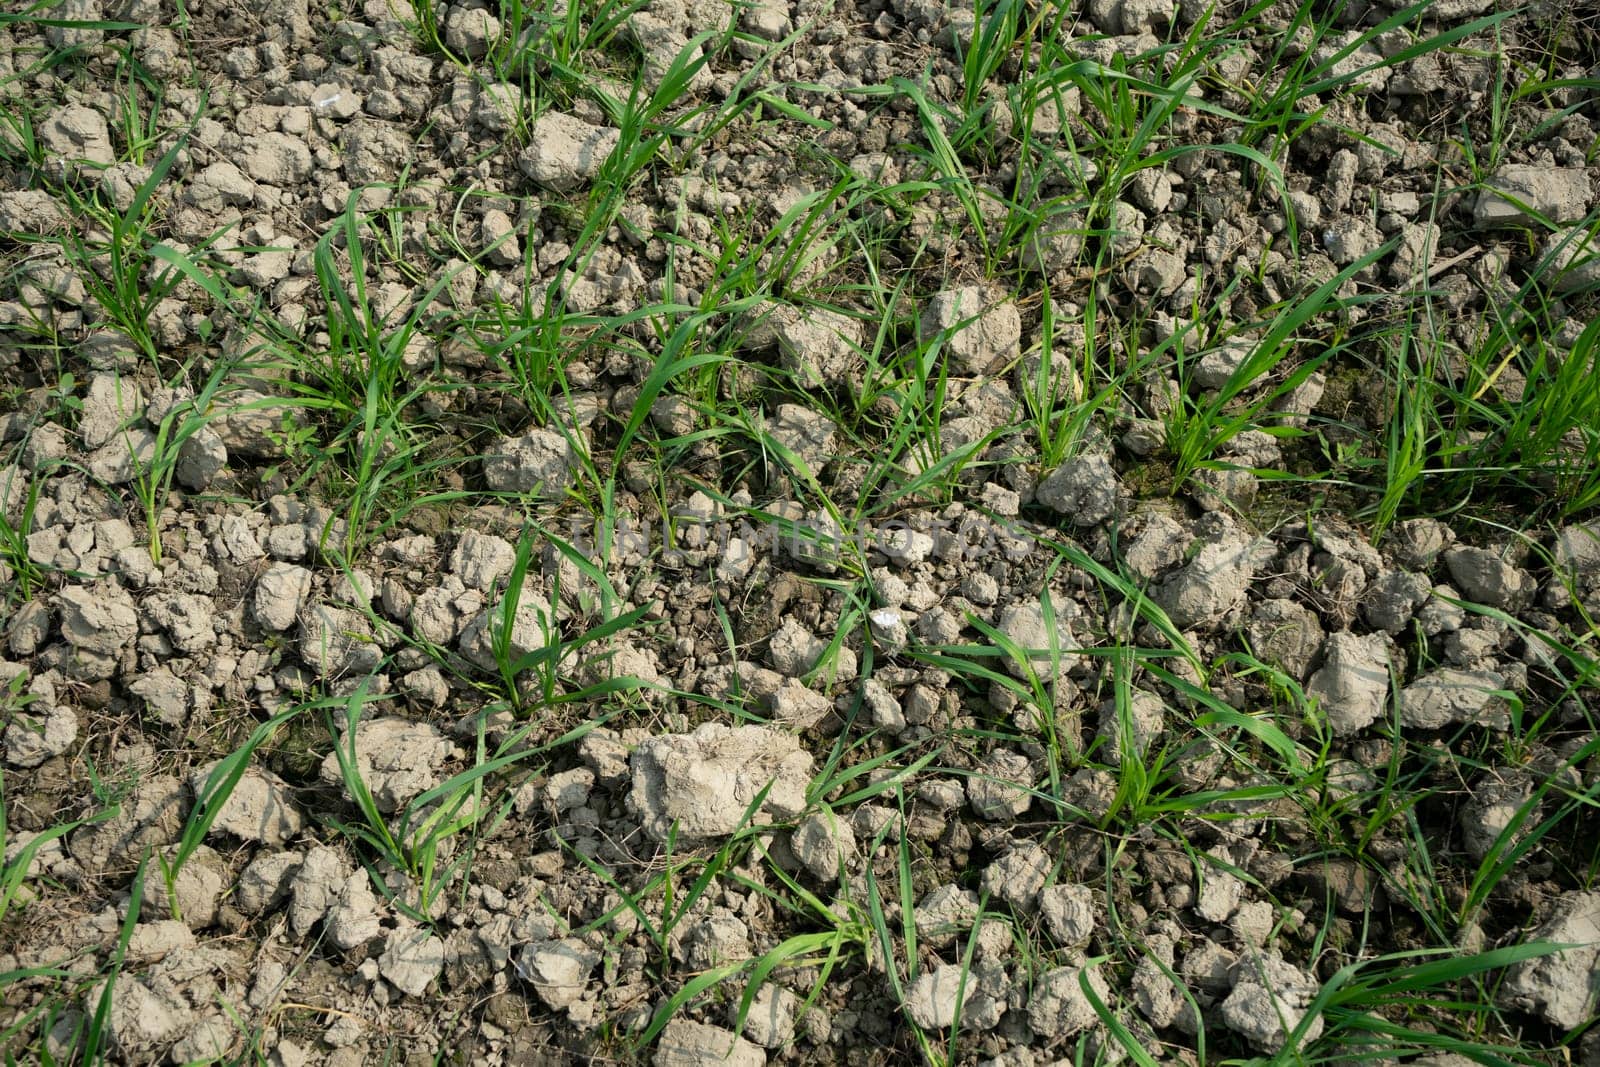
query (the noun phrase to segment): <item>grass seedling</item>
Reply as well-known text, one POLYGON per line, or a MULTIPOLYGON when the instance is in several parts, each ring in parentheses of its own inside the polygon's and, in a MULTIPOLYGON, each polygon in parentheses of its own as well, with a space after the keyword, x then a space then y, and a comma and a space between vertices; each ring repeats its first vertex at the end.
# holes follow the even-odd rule
POLYGON ((1215 393, 1198 402, 1185 398, 1174 409, 1168 425, 1168 445, 1174 456, 1174 491, 1181 487, 1192 473, 1239 433, 1262 425, 1262 413, 1276 400, 1290 393, 1339 351, 1339 343, 1325 344, 1319 354, 1303 361, 1279 382, 1257 392, 1252 400, 1241 406, 1233 402, 1247 390, 1257 386, 1302 343, 1308 341, 1299 332, 1316 318, 1362 298, 1338 298, 1337 293, 1349 280, 1394 249, 1392 241, 1355 260, 1303 298, 1280 306, 1260 340, 1252 341, 1250 353, 1215 393))
MULTIPOLYGON (((1314 125, 1325 120, 1327 106, 1319 101, 1325 95, 1332 95, 1370 81, 1373 74, 1398 67, 1421 56, 1448 49, 1504 22, 1510 12, 1495 13, 1455 25, 1392 52, 1374 47, 1375 39, 1418 23, 1434 0, 1422 0, 1392 13, 1387 19, 1354 33, 1337 49, 1323 46, 1323 42, 1334 30, 1335 20, 1321 15, 1318 9, 1306 5, 1294 9, 1289 28, 1278 37, 1278 48, 1267 68, 1285 72, 1264 94, 1248 93, 1248 116, 1238 116, 1246 124, 1244 142, 1251 145, 1269 144, 1267 155, 1279 159, 1289 146, 1314 125), (1310 46, 1292 59, 1286 52, 1292 41, 1303 41, 1308 33, 1310 46), (1301 110, 1302 102, 1318 99, 1320 105, 1310 113, 1301 110), (1345 63, 1359 52, 1369 61, 1355 64, 1345 63)), ((1243 27, 1267 5, 1259 3, 1233 24, 1243 27)))
POLYGON ((16 25, 73 29, 96 30, 113 33, 140 30, 146 28, 143 24, 130 22, 101 19, 90 19, 54 17, 50 13, 60 5, 60 0, 34 0, 31 4, 19 11, 9 12, 0 12, 0 26, 16 25))
POLYGON ((19 467, 8 466, 0 470, 0 561, 10 570, 11 580, 6 602, 27 603, 44 578, 44 568, 34 561, 29 551, 28 537, 33 531, 33 518, 38 506, 41 484, 40 479, 29 479, 25 486, 20 483, 24 476, 19 467), (14 524, 5 503, 16 499, 19 494, 23 498, 14 524))
POLYGON ((1481 1062, 1528 1065, 1538 1061, 1517 1050, 1483 1044, 1456 1033, 1408 1027, 1389 1019, 1406 1017, 1408 1009, 1447 1003, 1483 1011, 1484 991, 1470 989, 1481 977, 1526 960, 1536 959, 1559 951, 1563 946, 1534 941, 1464 956, 1452 947, 1390 953, 1345 965, 1325 982, 1296 1025, 1286 1027, 1288 1034, 1283 1050, 1267 1062, 1273 1067, 1303 1062, 1306 1036, 1319 1018, 1327 1025, 1321 1041, 1333 1046, 1357 1033, 1379 1039, 1377 1053, 1385 1058, 1424 1052, 1450 1052, 1481 1062))
MULTIPOLYGON (((694 913, 698 905, 747 853, 758 837, 757 818, 773 786, 769 781, 747 804, 734 831, 709 856, 678 859, 680 831, 677 822, 671 826, 652 865, 660 868, 636 891, 630 891, 613 873, 582 852, 573 848, 572 855, 620 896, 622 903, 590 924, 588 929, 598 929, 623 912, 630 913, 648 938, 656 954, 655 968, 658 981, 668 983, 673 968, 672 947, 674 931, 694 913), (691 869, 697 873, 684 885, 684 878, 691 869), (659 899, 659 906, 645 904, 659 899)), ((638 1042, 642 1048, 684 1005, 724 980, 755 964, 755 960, 743 960, 697 975, 671 995, 656 1012, 638 1042)))
POLYGON ((978 109, 991 78, 998 72, 1016 44, 1024 9, 1016 0, 978 0, 974 13, 973 31, 963 57, 962 112, 968 116, 978 109))
POLYGON ((111 954, 108 972, 101 984, 93 1015, 87 1018, 77 1044, 79 1051, 78 1062, 86 1064, 98 1063, 103 1050, 110 1051, 106 1047, 106 1029, 110 1019, 116 984, 121 977, 128 946, 139 918, 143 896, 143 889, 149 864, 149 853, 140 862, 130 887, 127 911, 111 954))
POLYGON ((159 218, 155 198, 188 143, 188 132, 176 138, 136 189, 127 209, 118 213, 100 202, 98 193, 82 195, 69 185, 62 191, 73 212, 104 234, 103 239, 90 236, 78 228, 69 228, 56 240, 91 297, 104 311, 109 320, 140 349, 154 367, 163 365, 162 351, 148 324, 155 310, 186 278, 196 281, 224 306, 232 304, 222 283, 187 255, 152 241, 150 235, 159 218), (156 269, 151 259, 162 259, 167 266, 156 269))
POLYGON ((132 487, 144 514, 148 548, 152 561, 159 566, 163 558, 161 520, 178 468, 183 461, 185 447, 215 416, 214 407, 237 369, 225 361, 219 361, 197 395, 172 404, 157 425, 153 445, 147 458, 141 458, 130 442, 129 449, 135 467, 132 487))
MULTIPOLYGON (((561 703, 598 698, 638 688, 645 683, 630 676, 615 677, 569 693, 562 690, 562 673, 584 647, 603 644, 638 625, 646 617, 648 606, 641 606, 619 614, 610 614, 618 599, 603 571, 569 544, 532 525, 518 541, 516 554, 500 604, 491 614, 493 655, 505 690, 515 706, 529 712, 536 706, 551 707, 561 703), (536 623, 523 610, 524 591, 538 539, 548 539, 602 594, 601 612, 607 616, 597 625, 568 640, 559 633, 554 616, 540 612, 536 623)), ((559 603, 559 584, 555 592, 559 603)))
MULTIPOLYGON (((1157 1061, 1152 1057, 1144 1044, 1135 1039, 1120 1016, 1107 1005, 1090 980, 1093 969, 1109 962, 1110 957, 1102 956, 1087 960, 1077 974, 1080 989, 1103 1026, 1116 1044, 1129 1059, 1140 1067, 1156 1067, 1157 1061)), ((1199 1044, 1200 1062, 1205 1063, 1203 1041, 1199 1044)), ((1167 972, 1181 990, 1185 987, 1167 972)))
POLYGON ((174 919, 181 919, 175 882, 184 865, 201 846, 242 778, 250 768, 255 752, 299 716, 317 705, 293 705, 259 724, 242 745, 219 761, 196 792, 196 800, 172 854, 157 853, 155 857, 160 867, 174 919))
MULTIPOLYGON (((11 857, 0 860, 0 923, 4 923, 7 916, 24 896, 22 887, 39 852, 52 842, 61 840, 82 827, 106 820, 115 814, 115 809, 107 809, 94 816, 55 826, 32 835, 28 842, 15 850, 10 847, 15 840, 8 827, 4 790, 5 786, 4 774, 0 771, 0 857, 11 857)), ((17 682, 27 677, 22 675, 7 686, 7 727, 15 730, 17 726, 11 712, 25 705, 26 698, 17 682)), ((7 984, 0 977, 0 988, 7 984)))

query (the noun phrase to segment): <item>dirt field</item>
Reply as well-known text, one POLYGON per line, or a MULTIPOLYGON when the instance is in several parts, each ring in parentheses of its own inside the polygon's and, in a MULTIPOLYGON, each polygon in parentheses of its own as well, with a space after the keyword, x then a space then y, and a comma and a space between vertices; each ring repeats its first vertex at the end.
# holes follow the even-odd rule
POLYGON ((706 1064, 1478 1063, 1600 1066, 1600 134, 1600 19, 1584 2, 1169 0, 638 0, 365 0, 41 0, 0 15, 0 1046, 13 1064, 706 1064))

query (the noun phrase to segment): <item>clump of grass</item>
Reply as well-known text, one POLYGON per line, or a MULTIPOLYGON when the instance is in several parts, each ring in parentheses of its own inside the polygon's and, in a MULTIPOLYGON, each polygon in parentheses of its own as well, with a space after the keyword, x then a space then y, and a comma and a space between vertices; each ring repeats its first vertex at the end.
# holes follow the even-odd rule
POLYGON ((7 602, 27 603, 44 579, 45 569, 33 560, 28 543, 42 488, 42 480, 38 478, 28 479, 25 485, 20 483, 24 476, 17 466, 0 467, 0 560, 10 572, 7 602), (6 503, 20 497, 22 501, 14 521, 7 513, 6 503))

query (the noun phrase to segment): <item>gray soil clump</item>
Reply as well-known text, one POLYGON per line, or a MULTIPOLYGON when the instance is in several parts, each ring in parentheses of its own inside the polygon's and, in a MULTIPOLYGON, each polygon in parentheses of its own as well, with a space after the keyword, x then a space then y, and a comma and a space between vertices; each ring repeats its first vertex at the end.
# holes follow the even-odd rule
POLYGON ((1385 713, 1390 687, 1390 670, 1388 644, 1380 633, 1359 637, 1346 633, 1329 635, 1323 647, 1323 665, 1312 677, 1307 688, 1307 695, 1317 700, 1336 736, 1350 736, 1364 729, 1385 713))
POLYGON ((731 834, 744 824, 746 810, 764 788, 771 787, 754 816, 757 821, 794 816, 804 809, 813 760, 792 735, 763 727, 728 727, 708 722, 689 734, 651 738, 632 753, 632 783, 629 800, 647 833, 663 842, 674 829, 684 840, 705 840, 731 834))
POLYGON ((1536 940, 1573 947, 1541 958, 1527 960, 1512 966, 1500 995, 1503 1004, 1516 1009, 1537 1012, 1554 1025, 1564 1028, 1576 1027, 1593 1018, 1600 998, 1600 894, 1575 892, 1562 895, 1555 903, 1547 920, 1533 933, 1536 940))

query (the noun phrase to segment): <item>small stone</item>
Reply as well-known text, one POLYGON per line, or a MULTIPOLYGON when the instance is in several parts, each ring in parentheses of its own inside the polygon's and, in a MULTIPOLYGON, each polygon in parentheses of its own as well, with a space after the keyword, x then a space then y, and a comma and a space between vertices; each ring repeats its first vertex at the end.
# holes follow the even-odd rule
POLYGON ((524 589, 516 604, 509 633, 504 633, 505 616, 501 604, 486 608, 473 617, 462 629, 459 644, 462 656, 488 672, 497 673, 503 668, 509 669, 534 651, 548 647, 556 624, 549 602, 543 596, 524 589), (496 648, 498 637, 504 647, 496 648))
POLYGON ((1366 914, 1381 901, 1383 890, 1376 876, 1360 864, 1350 860, 1337 858, 1315 861, 1301 866, 1296 873, 1298 879, 1307 884, 1315 900, 1326 900, 1330 894, 1340 910, 1353 915, 1366 914))
POLYGON ((1126 704, 1127 721, 1123 720, 1123 710, 1115 699, 1100 704, 1098 736, 1102 743, 1100 761, 1112 764, 1119 764, 1126 757, 1141 761, 1151 746, 1161 735, 1164 729, 1165 703, 1158 694, 1142 689, 1131 689, 1126 704))
POLYGON ((522 248, 510 216, 500 210, 488 210, 480 221, 479 243, 489 261, 499 266, 507 267, 516 265, 522 258, 522 248))
MULTIPOLYGON (((1220 1015, 1224 1024, 1263 1051, 1273 1053, 1282 1048, 1289 1035, 1301 1022, 1318 991, 1318 983, 1306 973, 1275 954, 1253 957, 1239 964, 1237 983, 1221 1006, 1220 1015)), ((1314 1018, 1300 1037, 1306 1043, 1314 1041, 1323 1031, 1323 1019, 1314 1018)))
POLYGON ((1500 167, 1486 182, 1486 187, 1480 191, 1474 207, 1474 222, 1486 228, 1532 224, 1535 220, 1533 212, 1551 222, 1562 223, 1576 222, 1584 217, 1590 197, 1589 177, 1582 169, 1511 164, 1500 167))
POLYGON ((1394 281, 1403 285, 1420 280, 1423 271, 1431 267, 1435 259, 1442 233, 1441 227, 1431 221, 1420 223, 1405 222, 1400 229, 1400 240, 1388 269, 1389 277, 1394 281))
POLYGON ((304 858, 297 852, 260 852, 240 874, 232 900, 235 906, 246 915, 255 916, 274 908, 288 898, 304 858))
MULTIPOLYGON (((116 163, 116 153, 105 117, 92 108, 78 105, 64 105, 54 110, 38 128, 37 135, 40 146, 52 155, 62 160, 108 166, 116 163)), ((55 18, 65 17, 62 11, 57 10, 55 18)))
POLYGON ((978 917, 980 901, 976 893, 947 883, 931 891, 917 905, 912 914, 917 937, 932 948, 947 948, 971 930, 978 917))
POLYGON ((479 8, 454 7, 447 18, 444 33, 446 47, 456 54, 470 60, 481 59, 487 54, 492 44, 500 35, 501 29, 499 21, 489 11, 479 8))
POLYGON ((311 93, 311 106, 317 115, 324 116, 340 121, 346 121, 355 117, 361 111, 362 97, 346 84, 336 83, 324 83, 316 86, 311 93))
POLYGON ((1004 901, 1023 912, 1032 910, 1049 875, 1052 863, 1049 854, 1035 844, 1028 842, 1013 848, 992 862, 982 875, 981 882, 984 889, 992 898, 1004 901))
POLYGON ((1115 472, 1106 456, 1100 453, 1089 453, 1064 463, 1040 482, 1035 493, 1037 501, 1063 514, 1075 525, 1092 526, 1105 522, 1112 516, 1117 500, 1119 485, 1115 472))
POLYGON ((988 1030, 998 1023, 1006 1004, 989 996, 978 976, 964 967, 945 963, 919 976, 906 991, 906 1010, 912 1021, 926 1031, 948 1031, 959 1019, 962 1030, 988 1030))
POLYGON ((1562 529, 1557 536, 1554 548, 1553 559, 1556 568, 1571 577, 1588 584, 1600 577, 1600 524, 1572 524, 1562 529))
POLYGON ((524 96, 521 88, 515 84, 506 82, 491 82, 480 86, 478 98, 472 113, 472 119, 490 133, 503 133, 514 128, 524 109, 524 96))
POLYGON ((79 434, 86 449, 97 449, 113 440, 121 430, 138 417, 144 406, 142 393, 133 381, 113 374, 97 374, 91 377, 83 402, 78 423, 79 434))
POLYGON ((1010 300, 994 302, 982 286, 941 291, 930 299, 921 319, 921 330, 925 340, 930 341, 948 331, 942 350, 960 374, 974 376, 992 372, 996 365, 1016 357, 1020 351, 1021 321, 1017 307, 1010 300))
POLYGON ((1026 756, 1009 750, 999 750, 984 758, 966 780, 966 793, 969 804, 980 817, 993 821, 1006 821, 1025 814, 1032 804, 1031 788, 1033 781, 1033 766, 1026 756))
POLYGON ((756 0, 744 8, 741 18, 741 26, 754 36, 770 42, 778 42, 790 31, 791 25, 788 0, 756 0))
POLYGON ((381 907, 371 885, 371 879, 366 870, 358 869, 347 878, 337 900, 325 917, 325 927, 329 940, 341 951, 349 952, 366 944, 383 932, 381 907))
POLYGON ((115 981, 101 982, 88 989, 83 1002, 86 1016, 95 1017, 103 1001, 110 1005, 105 1020, 104 1032, 110 1051, 117 1053, 123 1062, 154 1062, 156 1049, 164 1049, 177 1041, 193 1024, 194 1012, 178 990, 164 982, 158 991, 130 974, 115 981))
POLYGON ((875 678, 869 678, 863 683, 862 696, 862 707, 869 727, 897 734, 906 728, 907 723, 901 705, 887 688, 875 678))
POLYGON ((254 202, 257 192, 256 185, 231 161, 217 160, 195 174, 184 194, 185 200, 204 211, 220 213, 230 207, 248 207, 254 202))
POLYGON ((1572 227, 1554 232, 1545 239, 1543 252, 1548 262, 1548 275, 1554 278, 1553 287, 1557 293, 1568 293, 1590 289, 1600 284, 1600 241, 1584 231, 1582 227, 1572 227))
POLYGON ((765 429, 777 443, 802 461, 812 474, 818 474, 833 456, 835 440, 835 424, 824 416, 798 405, 780 403, 775 416, 768 420, 765 429))
POLYGON ((752 958, 749 926, 728 908, 714 907, 706 918, 692 927, 678 944, 676 951, 682 962, 693 971, 704 972, 725 964, 752 958))
MULTIPOLYGON (((142 905, 151 916, 174 913, 193 930, 205 929, 215 921, 221 897, 232 881, 228 863, 216 851, 205 845, 198 845, 181 866, 173 866, 174 873, 170 883, 164 876, 146 880, 142 905)), ((167 863, 172 863, 177 848, 173 847, 163 850, 167 863)))
POLYGON ((1424 636, 1433 637, 1454 632, 1466 624, 1467 616, 1466 609, 1450 601, 1461 599, 1461 594, 1448 585, 1436 585, 1431 591, 1431 597, 1415 615, 1418 629, 1424 636))
POLYGON ((211 600, 207 597, 186 593, 166 593, 148 597, 143 604, 147 618, 165 631, 173 647, 181 652, 193 654, 207 651, 215 644, 216 639, 211 600))
POLYGON ((528 146, 518 158, 518 167, 532 180, 556 192, 567 192, 598 176, 601 168, 619 143, 621 131, 613 127, 596 127, 571 115, 557 112, 547 112, 534 121, 528 146))
POLYGON ((1345 266, 1351 264, 1379 248, 1383 242, 1383 235, 1372 223, 1363 218, 1355 216, 1342 216, 1331 223, 1322 235, 1323 245, 1336 266, 1345 266))
MULTIPOLYGON (((288 784, 276 775, 256 767, 247 767, 233 785, 211 825, 211 832, 231 834, 244 841, 260 843, 277 849, 300 832, 304 824, 303 816, 292 802, 288 784)), ((209 780, 219 765, 218 760, 198 768, 190 776, 190 786, 197 797, 203 797, 209 780)))
POLYGON ((20 711, 11 712, 4 730, 4 755, 6 764, 21 768, 33 768, 69 751, 75 742, 79 731, 76 715, 70 707, 50 706, 40 709, 35 705, 30 705, 39 713, 20 711))
MULTIPOLYGON (((1175 14, 1175 5, 1172 0, 1110 0, 1115 10, 1114 20, 1122 34, 1162 34, 1171 23, 1175 14)), ((1098 4, 1107 0, 1096 0, 1098 4)))
POLYGON ((101 584, 92 589, 79 586, 68 586, 58 594, 56 602, 62 636, 72 645, 83 650, 105 656, 115 656, 138 634, 139 617, 130 595, 114 585, 101 584))
POLYGON ((1448 528, 1434 519, 1414 519, 1398 523, 1384 539, 1383 548, 1395 566, 1416 572, 1427 572, 1435 561, 1455 541, 1455 534, 1448 528))
POLYGON ((31 600, 18 606, 5 629, 8 645, 13 654, 20 657, 32 656, 47 641, 51 628, 51 617, 48 605, 43 600, 31 600))
MULTIPOLYGON (((1463 847, 1475 861, 1483 861, 1522 812, 1526 810, 1532 794, 1531 784, 1522 775, 1512 775, 1505 778, 1493 776, 1473 788, 1461 810, 1459 825, 1463 847)), ((1528 825, 1538 822, 1535 816, 1528 825)))
POLYGON ((792 309, 782 309, 788 313, 779 315, 773 330, 782 365, 794 375, 799 386, 808 389, 843 383, 860 362, 859 350, 863 342, 861 322, 840 313, 818 308, 802 312, 792 309))
POLYGON ((252 602, 253 613, 258 623, 268 630, 281 631, 289 629, 298 617, 311 588, 312 571, 294 564, 278 562, 269 565, 258 580, 252 602))
POLYGON ((1306 696, 1318 703, 1334 735, 1344 737, 1357 733, 1383 715, 1388 701, 1390 677, 1388 644, 1382 634, 1359 636, 1348 633, 1336 633, 1328 637, 1323 647, 1324 664, 1313 676, 1306 689, 1306 696))
POLYGON ((1245 631, 1251 653, 1266 663, 1278 666, 1292 677, 1303 682, 1323 645, 1324 633, 1321 623, 1315 612, 1291 600, 1274 598, 1256 602, 1245 631))
POLYGON ((595 772, 585 766, 554 774, 544 786, 546 806, 558 815, 584 806, 590 798, 595 782, 595 772))
POLYGON ((687 435, 695 429, 698 417, 694 407, 686 398, 675 395, 666 395, 658 398, 652 405, 650 413, 651 422, 665 434, 675 437, 687 435))
POLYGON ((1193 377, 1196 384, 1205 389, 1222 389, 1249 358, 1253 350, 1252 342, 1241 340, 1234 340, 1203 352, 1195 363, 1193 377))
POLYGON ((1047 617, 1042 600, 1023 600, 1007 605, 1000 614, 996 628, 1025 656, 1026 663, 1009 656, 1004 661, 1005 669, 1015 677, 1026 681, 1031 673, 1049 681, 1071 670, 1080 661, 1077 653, 1062 650, 1075 648, 1075 644, 1065 615, 1056 611, 1047 617))
POLYGON ((791 835, 791 849, 795 855, 817 880, 826 883, 836 882, 841 872, 854 859, 857 849, 855 834, 849 823, 842 820, 828 810, 809 815, 797 825, 791 835))
POLYGON ((760 1047, 726 1029, 677 1017, 663 1028, 658 1039, 652 1062, 655 1067, 706 1067, 711 1064, 720 1067, 764 1067, 767 1061, 766 1054, 760 1047))
POLYGON ((1148 579, 1182 560, 1193 538, 1183 526, 1168 516, 1157 514, 1146 518, 1142 529, 1125 549, 1124 561, 1133 574, 1141 578, 1148 579))
POLYGON ((501 438, 496 452, 483 458, 483 471, 486 484, 492 491, 512 493, 534 493, 547 497, 559 497, 572 483, 574 470, 580 462, 570 442, 561 433, 543 429, 533 429, 518 438, 501 438))
POLYGON ((450 568, 467 587, 487 592, 492 589, 497 581, 511 571, 516 561, 516 547, 502 538, 468 530, 463 532, 449 558, 450 568))
POLYGON ((1200 887, 1195 910, 1203 919, 1213 923, 1224 923, 1233 915, 1240 905, 1244 891, 1244 884, 1239 878, 1220 868, 1207 866, 1202 870, 1200 887))
POLYGON ((299 936, 310 931, 338 901, 351 871, 337 850, 322 845, 311 849, 304 857, 293 875, 292 899, 289 911, 290 928, 299 936))
POLYGON ((174 467, 174 478, 183 487, 197 492, 207 489, 227 467, 229 459, 227 448, 220 435, 208 426, 202 426, 183 439, 178 451, 177 461, 174 467))
POLYGON ((1202 939, 1182 960, 1180 974, 1200 990, 1213 995, 1225 993, 1231 988, 1231 975, 1236 962, 1235 954, 1210 939, 1202 939))
POLYGON ((445 951, 444 941, 423 929, 395 929, 390 933, 383 953, 379 960, 379 969, 383 977, 402 992, 413 997, 420 997, 443 970, 445 951))
POLYGON ((158 775, 139 779, 130 794, 122 799, 113 816, 105 821, 82 826, 69 838, 69 851, 79 863, 92 872, 98 872, 113 865, 131 861, 130 867, 137 863, 143 849, 164 847, 176 840, 183 827, 188 810, 182 783, 176 778, 158 775))
POLYGON ((1573 946, 1562 951, 1512 964, 1498 995, 1502 1003, 1515 1010, 1535 1012, 1561 1030, 1572 1030, 1593 1020, 1600 1000, 1600 892, 1573 892, 1562 893, 1545 922, 1532 934, 1530 941, 1573 946))
MULTIPOLYGON (((769 1049, 780 1049, 793 1039, 795 1032, 795 1017, 801 1005, 800 998, 784 987, 770 982, 762 985, 751 1000, 744 1020, 743 1033, 750 1041, 769 1049)), ((730 1024, 737 1024, 739 1005, 736 1001, 730 1005, 729 1016, 730 1024)))
POLYGON ((768 662, 783 675, 793 678, 805 675, 816 667, 828 648, 828 642, 811 634, 802 624, 792 617, 785 617, 777 630, 770 638, 768 644, 768 662))
POLYGON ((1102 1004, 1109 1005, 1114 1002, 1109 987, 1097 968, 1086 969, 1080 965, 1060 967, 1046 972, 1036 985, 1027 1007, 1027 1021, 1035 1034, 1050 1040, 1071 1036, 1093 1026, 1099 1017, 1094 1005, 1083 992, 1080 975, 1085 976, 1102 1004))
POLYGON ((1363 598, 1362 614, 1369 624, 1392 635, 1401 632, 1411 620, 1415 612, 1428 598, 1431 592, 1431 583, 1425 575, 1403 570, 1388 570, 1370 583, 1363 598))
POLYGON ((312 153, 303 139, 276 130, 250 138, 239 160, 242 168, 255 182, 289 189, 304 182, 314 171, 312 153))
POLYGON ((1272 904, 1266 901, 1252 901, 1240 904, 1229 922, 1229 926, 1241 944, 1256 949, 1261 948, 1271 935, 1276 919, 1276 915, 1272 904))
MULTIPOLYGON (((380 811, 397 812, 414 797, 439 784, 441 766, 452 754, 453 746, 434 726, 393 717, 362 720, 357 724, 353 760, 355 773, 359 775, 380 811)), ((330 784, 347 784, 338 753, 330 753, 320 766, 320 779, 330 784)), ((349 759, 350 738, 342 738, 340 743, 349 759)))
POLYGON ((1470 671, 1442 668, 1416 679, 1400 692, 1401 724, 1412 729, 1437 730, 1449 725, 1462 722, 1497 727, 1505 725, 1508 711, 1505 701, 1497 692, 1505 687, 1505 676, 1489 671, 1470 671))
POLYGON ((1139 960, 1132 979, 1133 1002, 1140 1012, 1156 1029, 1165 1029, 1178 1024, 1188 1009, 1187 1002, 1168 974, 1173 964, 1171 939, 1151 937, 1146 951, 1152 953, 1139 960), (1158 951, 1161 963, 1166 965, 1166 970, 1158 966, 1155 956, 1158 951))
POLYGON ((173 1062, 179 1064, 225 1062, 236 1038, 237 1031, 232 1022, 223 1015, 213 1015, 200 1020, 190 1031, 174 1045, 167 1057, 173 1062))
POLYGON ((902 567, 912 566, 926 561, 934 552, 935 539, 925 532, 906 528, 891 528, 880 532, 874 546, 895 565, 902 567))
POLYGON ((703 840, 730 835, 742 826, 746 809, 758 793, 772 783, 761 808, 753 816, 756 821, 797 816, 806 806, 813 761, 791 734, 762 726, 731 727, 705 722, 692 733, 654 737, 639 745, 631 759, 633 779, 628 803, 639 815, 646 833, 658 841, 667 841, 676 823, 679 841, 703 840))
POLYGON ((1464 592, 1467 598, 1481 604, 1516 611, 1530 604, 1538 586, 1530 575, 1505 560, 1500 554, 1477 547, 1457 547, 1444 552, 1444 558, 1454 583, 1464 592))
POLYGON ((1270 544, 1263 539, 1249 540, 1239 536, 1226 536, 1203 544, 1185 568, 1154 589, 1153 597, 1180 630, 1213 624, 1244 602, 1258 563, 1270 550, 1270 544))
POLYGON ((898 608, 888 607, 873 610, 868 616, 868 623, 874 646, 886 657, 892 657, 905 649, 909 640, 909 631, 903 614, 898 608))
POLYGON ((1096 920, 1092 888, 1081 884, 1059 884, 1043 889, 1039 897, 1039 907, 1047 928, 1059 946, 1070 949, 1080 947, 1088 942, 1095 930, 1096 920))
POLYGON ((584 942, 575 938, 531 942, 524 948, 516 960, 517 975, 529 983, 544 1002, 551 1008, 558 1011, 566 1010, 583 998, 587 990, 589 975, 600 962, 601 957, 584 942))
POLYGON ((376 670, 383 660, 383 651, 376 641, 366 616, 354 610, 319 604, 304 610, 299 617, 299 635, 297 647, 302 661, 324 678, 366 676, 376 670))

